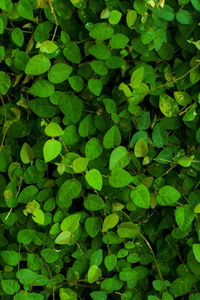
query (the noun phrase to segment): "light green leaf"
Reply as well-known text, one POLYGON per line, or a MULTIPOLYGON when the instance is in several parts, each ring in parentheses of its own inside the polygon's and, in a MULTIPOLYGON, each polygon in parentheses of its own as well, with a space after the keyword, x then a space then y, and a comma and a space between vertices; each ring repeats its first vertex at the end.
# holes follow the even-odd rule
POLYGON ((21 161, 25 164, 27 164, 33 161, 34 157, 34 152, 32 148, 31 148, 29 144, 25 143, 22 146, 21 150, 20 151, 20 155, 21 161))
POLYGON ((42 210, 38 208, 36 208, 35 210, 34 208, 32 219, 37 223, 41 225, 45 224, 44 223, 44 214, 42 210))
POLYGON ((39 75, 44 73, 48 71, 51 65, 50 59, 45 56, 41 54, 38 55, 36 55, 29 59, 29 60, 25 68, 25 73, 29 75, 39 75))
POLYGON ((119 216, 114 213, 111 214, 105 217, 102 227, 102 232, 105 232, 115 227, 119 221, 119 216))
POLYGON ((97 74, 102 75, 107 75, 108 71, 108 69, 104 61, 103 61, 97 60, 99 61, 92 61, 90 65, 91 65, 91 67, 97 74))
POLYGON ((99 196, 95 194, 91 194, 91 192, 84 201, 84 206, 87 210, 92 211, 97 211, 103 209, 105 206, 104 200, 99 196))
POLYGON ((198 11, 200 11, 200 4, 199 0, 191 0, 191 2, 194 8, 198 11))
POLYGON ((85 118, 79 123, 79 127, 78 130, 80 136, 83 137, 87 137, 94 134, 96 130, 96 129, 94 125, 93 119, 93 115, 91 114, 87 114, 85 118))
POLYGON ((174 93, 174 97, 178 104, 184 106, 185 106, 192 103, 192 97, 190 95, 185 92, 179 91, 175 91, 174 93))
POLYGON ((176 222, 181 230, 186 231, 188 230, 194 219, 195 215, 193 211, 191 206, 186 204, 186 205, 179 207, 176 208, 175 214, 176 222))
POLYGON ((200 263, 200 244, 194 243, 192 246, 192 248, 194 256, 198 263, 200 263))
POLYGON ((95 24, 95 25, 91 31, 90 30, 89 36, 97 40, 103 41, 111 38, 114 32, 112 28, 108 23, 102 22, 103 23, 99 23, 95 24))
POLYGON ((98 217, 88 217, 85 222, 85 229, 88 235, 92 238, 96 237, 99 231, 100 231, 101 225, 101 219, 98 217))
POLYGON ((31 21, 33 21, 34 17, 32 6, 30 1, 28 0, 20 0, 17 5, 17 11, 21 17, 22 17, 31 21))
POLYGON ((177 104, 175 100, 168 95, 166 94, 162 94, 159 99, 159 106, 161 111, 166 117, 170 117, 177 116, 179 112, 179 109, 177 104))
POLYGON ((125 170, 120 168, 116 168, 112 170, 111 175, 109 178, 109 183, 112 187, 116 188, 120 188, 129 185, 132 180, 132 176, 125 170))
POLYGON ((96 282, 99 278, 100 276, 101 278, 102 273, 100 268, 97 267, 99 266, 93 265, 89 268, 88 273, 88 281, 90 284, 96 282))
POLYGON ((186 156, 183 157, 178 160, 178 164, 184 167, 189 167, 191 164, 194 158, 194 155, 192 155, 188 157, 186 156))
POLYGON ((117 10, 114 10, 110 12, 109 21, 109 22, 111 25, 115 25, 119 23, 121 19, 122 15, 122 14, 121 12, 117 10))
POLYGON ((141 184, 140 184, 133 190, 132 190, 130 195, 135 205, 141 208, 148 209, 150 205, 150 194, 148 189, 145 185, 141 184))
POLYGON ((64 231, 62 232, 56 237, 55 242, 57 244, 64 245, 69 243, 67 242, 70 242, 72 238, 72 236, 71 232, 67 231, 64 231))
POLYGON ((62 222, 60 226, 61 230, 64 231, 69 231, 70 233, 74 233, 78 228, 79 227, 79 223, 81 216, 80 214, 74 214, 67 216, 62 222))
POLYGON ((42 79, 38 79, 38 80, 34 82, 30 89, 30 93, 37 97, 46 98, 52 96, 54 93, 55 89, 54 85, 47 80, 42 79))
POLYGON ((126 17, 126 21, 127 25, 129 28, 133 26, 137 18, 137 12, 134 10, 128 10, 126 17))
POLYGON ((73 162, 72 166, 75 173, 81 173, 87 170, 87 167, 89 160, 88 158, 80 157, 81 158, 76 158, 73 162))
POLYGON ((144 67, 140 67, 134 71, 131 76, 130 85, 133 89, 134 87, 134 89, 139 87, 143 79, 144 75, 144 67))
POLYGON ((42 43, 40 47, 40 51, 43 53, 45 53, 49 54, 55 52, 58 48, 58 47, 53 41, 47 40, 43 42, 42 43))
MULTIPOLYGON (((67 288, 60 288, 59 291, 59 296, 60 298, 58 299, 63 300, 77 300, 77 294, 74 290, 67 288)), ((72 0, 74 1, 76 0, 72 0)))
POLYGON ((146 142, 142 139, 139 139, 136 143, 134 147, 134 152, 135 156, 139 158, 141 157, 145 157, 147 155, 148 151, 148 146, 146 142))
POLYGON ((92 160, 100 156, 103 150, 103 146, 101 145, 99 140, 96 138, 92 138, 86 143, 85 150, 85 155, 88 159, 92 160))
POLYGON ((46 141, 43 148, 43 153, 45 162, 49 162, 54 159, 60 154, 62 146, 60 142, 56 140, 52 139, 47 141, 46 141))
POLYGON ((77 180, 72 179, 68 179, 62 184, 58 192, 58 196, 56 201, 59 207, 61 208, 70 207, 72 204, 72 199, 76 198, 79 196, 82 187, 80 182, 77 180), (66 197, 67 194, 67 199, 66 197))
POLYGON ((161 187, 157 196, 157 200, 158 204, 162 205, 163 206, 174 204, 176 202, 181 198, 181 196, 180 192, 173 187, 168 185, 164 185, 166 186, 161 187))
POLYGON ((81 92, 83 88, 84 81, 81 76, 75 75, 71 76, 68 79, 70 85, 73 90, 77 92, 81 92))
POLYGON ((71 94, 65 94, 65 96, 61 97, 59 103, 60 110, 66 115, 68 119, 74 123, 76 123, 80 120, 82 112, 82 109, 83 105, 81 99, 76 96, 77 95, 71 94))
POLYGON ((98 172, 100 171, 96 169, 92 169, 87 172, 86 173, 85 178, 89 185, 93 188, 99 191, 101 191, 103 183, 102 176, 100 172, 98 172))
POLYGON ((33 271, 29 269, 22 268, 16 272, 16 276, 19 280, 21 284, 30 284, 36 280, 37 278, 37 273, 36 273, 33 271))
POLYGON ((51 123, 48 124, 45 129, 45 134, 48 136, 52 137, 56 137, 60 136, 64 134, 64 132, 60 126, 59 124, 51 122, 51 123))
POLYGON ((110 58, 111 56, 111 52, 108 47, 108 46, 102 43, 98 43, 98 44, 91 46, 88 50, 89 54, 93 55, 96 58, 102 60, 106 60, 110 58))
POLYGON ((109 169, 112 170, 116 168, 124 168, 129 164, 130 160, 130 155, 127 149, 123 146, 119 146, 111 152, 111 154, 109 162, 109 169))
POLYGON ((73 69, 70 65, 62 63, 58 63, 54 65, 53 65, 50 70, 48 74, 48 77, 49 81, 55 84, 58 84, 64 81, 68 78, 71 73, 73 69))

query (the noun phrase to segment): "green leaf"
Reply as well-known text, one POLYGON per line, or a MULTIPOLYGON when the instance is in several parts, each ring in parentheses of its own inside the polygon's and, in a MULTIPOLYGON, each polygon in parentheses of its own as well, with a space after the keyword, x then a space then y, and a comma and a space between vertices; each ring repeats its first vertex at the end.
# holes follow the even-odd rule
POLYGON ((30 89, 30 93, 37 97, 45 98, 49 97, 53 95, 55 91, 55 89, 54 85, 47 80, 42 79, 38 79, 38 80, 34 82, 30 89))
POLYGON ((141 157, 145 157, 147 155, 148 151, 148 146, 146 142, 142 139, 139 139, 136 143, 134 147, 134 152, 135 156, 139 158, 141 157))
POLYGON ((67 288, 60 288, 59 290, 59 294, 60 300, 77 300, 77 294, 74 290, 67 288))
POLYGON ((95 292, 91 292, 90 295, 93 300, 106 300, 107 298, 107 294, 105 292, 101 291, 93 291, 95 292))
POLYGON ((20 0, 17 5, 17 11, 21 17, 22 17, 31 21, 33 21, 34 17, 32 6, 30 1, 28 0, 20 0))
POLYGON ((77 75, 73 75, 75 76, 70 76, 68 79, 70 85, 73 90, 77 92, 81 92, 83 88, 84 81, 83 81, 82 77, 81 77, 77 75))
POLYGON ((104 263, 106 267, 109 272, 113 270, 115 267, 117 263, 117 256, 115 254, 111 254, 107 256, 106 256, 104 260, 104 263))
POLYGON ((16 272, 16 276, 19 280, 21 284, 30 284, 34 282, 37 278, 37 273, 33 272, 34 271, 27 269, 23 268, 21 269, 16 272))
POLYGON ((2 280, 1 281, 1 285, 4 293, 8 295, 13 295, 19 291, 20 287, 20 286, 16 280, 12 279, 4 279, 2 280))
POLYGON ((97 267, 99 266, 93 265, 89 268, 88 273, 88 281, 90 284, 96 282, 99 278, 100 276, 101 278, 102 273, 100 268, 97 267))
POLYGON ((47 162, 49 162, 54 159, 60 154, 62 146, 60 142, 56 140, 52 139, 47 141, 46 141, 43 148, 44 161, 47 162))
POLYGON ((45 56, 41 54, 37 55, 36 55, 29 59, 29 60, 25 68, 25 73, 29 75, 40 75, 46 72, 50 69, 51 63, 49 59, 45 56))
POLYGON ((98 43, 98 44, 91 46, 88 50, 89 54, 93 55, 96 58, 102 60, 106 60, 110 58, 111 56, 111 52, 108 47, 108 46, 102 43, 98 43))
POLYGON ((64 134, 64 132, 60 126, 59 124, 51 122, 51 123, 48 124, 45 129, 45 134, 48 136, 52 137, 56 137, 60 136, 64 134))
POLYGON ((11 86, 11 83, 10 76, 6 73, 2 71, 0 71, 0 92, 2 95, 6 95, 8 91, 11 86))
POLYGON ((85 118, 79 123, 79 127, 78 131, 80 136, 83 137, 87 137, 94 134, 96 129, 94 125, 93 118, 92 114, 87 114, 85 118))
POLYGON ((137 12, 134 10, 128 10, 126 17, 126 21, 127 25, 129 28, 133 26, 137 18, 137 12))
POLYGON ((44 248, 46 249, 42 249, 40 253, 41 253, 41 255, 47 263, 52 263, 56 261, 59 257, 59 255, 56 251, 56 250, 48 248, 44 248))
POLYGON ((59 105, 61 111, 66 115, 68 119, 74 123, 76 123, 80 120, 82 112, 82 107, 83 105, 81 99, 79 99, 76 95, 72 94, 73 95, 67 94, 65 96, 60 98, 59 105))
POLYGON ((191 2, 194 8, 198 11, 200 11, 200 4, 199 0, 191 0, 191 2))
POLYGON ((109 162, 109 169, 112 170, 116 168, 124 168, 129 164, 130 160, 130 155, 126 148, 124 146, 120 146, 116 148, 111 152, 111 154, 109 162))
POLYGON ((186 113, 183 117, 182 120, 185 122, 190 122, 194 120, 197 115, 196 108, 197 108, 197 104, 195 103, 186 113))
POLYGON ((92 138, 86 143, 85 150, 85 155, 88 159, 92 160, 99 157, 101 154, 103 150, 103 147, 100 142, 97 138, 92 138))
POLYGON ((74 214, 67 216, 62 222, 60 226, 61 230, 64 231, 69 231, 70 233, 74 233, 78 228, 79 227, 79 223, 81 216, 80 214, 74 214))
POLYGON ((99 231, 100 231, 101 225, 101 219, 97 217, 88 217, 85 222, 85 229, 88 235, 92 238, 96 237, 99 231))
POLYGON ((194 256, 198 263, 200 263, 200 244, 195 243, 195 244, 192 245, 192 248, 194 256))
POLYGON ((101 265, 103 258, 103 250, 101 249, 99 249, 94 252, 93 253, 90 258, 90 265, 94 265, 94 264, 98 266, 101 265))
POLYGON ((20 155, 21 161, 25 164, 27 164, 33 161, 34 157, 34 152, 30 146, 29 144, 25 143, 22 146, 22 147, 20 151, 20 155))
POLYGON ((85 200, 84 201, 84 206, 87 210, 92 211, 97 211, 103 209, 105 206, 105 204, 102 198, 99 196, 95 194, 89 194, 85 200))
POLYGON ((103 183, 102 176, 100 172, 98 172, 100 171, 96 169, 92 169, 87 172, 86 173, 85 178, 88 184, 93 188, 99 191, 101 191, 103 183))
POLYGON ((120 168, 116 168, 112 170, 111 175, 109 178, 109 183, 112 187, 116 188, 120 188, 126 186, 132 182, 132 176, 126 171, 120 168))
POLYGON ((191 206, 186 204, 186 205, 179 207, 176 208, 175 214, 176 222, 181 230, 186 231, 188 230, 194 219, 195 215, 193 211, 191 206))
POLYGON ((130 195, 135 205, 141 208, 148 209, 150 205, 150 194, 148 189, 145 185, 141 184, 140 184, 133 190, 132 190, 130 195))
POLYGON ((11 36, 11 37, 13 41, 17 46, 22 47, 24 43, 24 36, 23 32, 20 28, 16 28, 12 31, 11 36))
POLYGON ((179 91, 175 91, 174 93, 174 97, 178 104, 184 106, 185 106, 192 103, 192 97, 190 95, 185 92, 179 91))
POLYGON ((114 33, 112 28, 109 24, 102 22, 103 23, 98 23, 94 25, 93 29, 90 31, 89 35, 90 37, 101 41, 106 40, 111 38, 113 34, 114 33))
POLYGON ((164 185, 166 186, 161 187, 157 196, 157 200, 158 204, 162 205, 163 206, 174 204, 176 202, 181 198, 181 196, 180 192, 173 187, 168 185, 164 185))
POLYGON ((88 158, 81 157, 76 159, 73 162, 72 167, 75 173, 81 173, 87 170, 87 167, 89 160, 88 158))
POLYGON ((103 145, 105 149, 110 149, 114 147, 115 146, 119 146, 121 142, 121 135, 119 130, 117 126, 115 125, 113 125, 106 133, 104 136, 103 141, 103 145))
POLYGON ((19 263, 21 259, 21 255, 17 252, 12 250, 4 250, 0 252, 0 254, 2 258, 5 263, 11 266, 15 266, 19 263))
POLYGON ((58 206, 62 208, 66 207, 70 207, 72 204, 72 199, 77 198, 79 195, 81 191, 81 184, 78 180, 68 179, 62 184, 58 192, 57 202, 58 206), (67 194, 67 199, 66 197, 67 194))
POLYGON ((119 23, 121 19, 122 15, 122 14, 121 12, 117 10, 113 10, 113 12, 112 10, 109 16, 109 22, 111 25, 115 25, 119 23))
POLYGON ((38 208, 34 209, 32 219, 37 223, 41 225, 43 225, 45 220, 45 218, 44 213, 41 209, 38 208))
POLYGON ((127 267, 128 268, 123 268, 121 272, 120 271, 119 276, 120 280, 125 281, 133 280, 137 279, 137 274, 136 270, 132 269, 127 267))
POLYGON ((144 67, 140 67, 134 71, 131 76, 130 85, 133 88, 138 88, 140 85, 143 79, 144 75, 144 67))
POLYGON ((178 160, 178 164, 184 167, 189 167, 191 164, 194 158, 194 155, 192 155, 188 157, 186 156, 183 157, 178 160))
POLYGON ((57 110, 55 106, 49 102, 49 100, 45 98, 41 99, 42 98, 36 98, 34 99, 29 101, 29 106, 30 108, 37 116, 46 118, 50 118, 54 116, 56 114, 57 110))
POLYGON ((71 232, 67 231, 64 231, 62 232, 56 237, 55 242, 57 244, 64 245, 69 243, 67 242, 70 242, 72 238, 72 236, 71 232))
POLYGON ((161 111, 166 117, 170 117, 177 116, 179 112, 179 110, 178 105, 177 105, 175 100, 166 94, 162 94, 159 99, 159 106, 161 111))
POLYGON ((128 44, 129 40, 130 39, 126 36, 122 34, 118 33, 118 34, 113 35, 109 43, 112 48, 115 49, 119 49, 123 48, 128 44))
POLYGON ((53 41, 47 40, 43 42, 42 43, 40 47, 40 51, 43 53, 45 53, 49 54, 55 52, 58 48, 58 47, 53 41))
POLYGON ((103 86, 103 82, 99 79, 96 79, 90 78, 88 82, 88 87, 91 93, 95 95, 96 96, 100 96, 103 86))
POLYGON ((108 59, 106 61, 106 65, 109 66, 107 67, 111 69, 115 69, 122 68, 125 64, 125 62, 123 58, 119 56, 115 55, 112 56, 108 59))
POLYGON ((107 75, 108 71, 107 67, 104 61, 97 60, 99 61, 92 61, 90 65, 91 65, 91 67, 94 71, 95 72, 100 75, 107 75))
POLYGON ((183 10, 179 10, 176 15, 176 18, 179 23, 186 25, 192 24, 193 22, 193 20, 191 14, 190 15, 189 11, 182 9, 183 10))
POLYGON ((58 84, 64 82, 70 75, 73 69, 72 67, 66 64, 62 63, 58 63, 54 65, 53 65, 50 70, 48 74, 48 77, 49 81, 55 84, 58 84))
POLYGON ((103 223, 102 228, 102 232, 105 232, 109 230, 110 229, 111 229, 116 226, 119 221, 119 216, 113 213, 111 214, 106 216, 103 223))
POLYGON ((81 62, 82 57, 79 46, 74 42, 68 42, 65 46, 64 51, 63 49, 63 53, 67 60, 73 63, 78 64, 81 62))

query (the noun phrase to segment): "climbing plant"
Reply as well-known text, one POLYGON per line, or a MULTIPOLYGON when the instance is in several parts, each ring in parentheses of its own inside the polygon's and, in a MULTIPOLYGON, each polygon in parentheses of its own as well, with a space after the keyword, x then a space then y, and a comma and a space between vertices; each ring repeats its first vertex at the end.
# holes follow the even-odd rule
POLYGON ((200 151, 200 91, 199 87, 200 77, 200 0, 31 0, 0 0, 0 203, 0 299, 5 300, 71 300, 82 299, 104 300, 108 299, 125 300, 166 300, 181 299, 196 300, 200 299, 200 151))

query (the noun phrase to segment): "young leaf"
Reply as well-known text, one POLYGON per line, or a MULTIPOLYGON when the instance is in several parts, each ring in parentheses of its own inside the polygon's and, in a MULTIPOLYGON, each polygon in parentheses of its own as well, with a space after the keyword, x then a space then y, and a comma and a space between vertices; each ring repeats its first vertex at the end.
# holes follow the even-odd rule
POLYGON ((134 71, 131 76, 130 86, 135 89, 136 87, 137 89, 140 85, 143 79, 144 75, 144 67, 140 67, 134 71))
POLYGON ((21 149, 20 154, 21 161, 25 164, 27 164, 31 162, 32 160, 33 162, 34 156, 34 152, 32 148, 31 148, 29 144, 25 143, 24 143, 21 149))
POLYGON ((67 231, 64 231, 62 232, 56 237, 55 242, 57 244, 64 245, 69 243, 72 238, 72 236, 71 232, 67 231))
POLYGON ((147 155, 148 151, 148 146, 144 140, 143 139, 139 139, 136 143, 134 147, 134 152, 135 156, 139 158, 140 157, 145 157, 147 155))
POLYGON ((135 205, 141 208, 148 209, 150 205, 150 194, 148 189, 145 185, 141 184, 140 184, 133 190, 132 190, 130 195, 135 205))
POLYGON ((117 256, 115 254, 111 254, 107 256, 106 256, 104 260, 104 263, 106 267, 109 272, 113 270, 115 267, 117 263, 117 256))
POLYGON ((109 230, 110 229, 111 229, 116 226, 119 221, 119 216, 113 213, 114 214, 111 214, 105 217, 102 227, 102 232, 105 232, 109 230))
POLYGON ((194 256, 198 263, 200 263, 200 244, 198 244, 196 243, 192 245, 192 249, 193 249, 194 256))
POLYGON ((46 142, 44 145, 43 150, 44 160, 45 162, 49 162, 54 159, 60 154, 62 146, 60 142, 56 140, 52 139, 47 141, 46 142))
POLYGON ((100 171, 96 169, 92 169, 87 172, 86 173, 85 178, 89 185, 93 188, 99 191, 101 191, 103 183, 102 176, 100 172, 98 172, 100 171))
POLYGON ((99 266, 93 265, 89 268, 88 273, 88 281, 90 284, 96 282, 99 278, 100 276, 101 278, 102 273, 100 268, 97 267, 99 266))
POLYGON ((111 26, 108 24, 104 22, 100 23, 96 23, 92 30, 90 31, 89 36, 97 40, 103 41, 111 38, 114 32, 111 26))
POLYGON ((124 168, 129 164, 130 160, 130 156, 128 151, 124 146, 120 146, 116 148, 111 152, 111 154, 109 162, 109 169, 112 170, 116 168, 124 168))
POLYGON ((73 69, 70 65, 62 63, 58 63, 54 65, 53 65, 50 70, 48 74, 48 77, 49 81, 55 84, 58 84, 64 82, 70 75, 73 69))
POLYGON ((78 228, 79 227, 79 223, 81 216, 80 214, 74 214, 67 216, 62 222, 60 226, 61 230, 64 231, 69 231, 70 233, 74 233, 78 228))
POLYGON ((177 104, 175 100, 168 95, 166 94, 162 94, 159 99, 159 106, 161 111, 166 117, 170 117, 177 116, 179 112, 179 109, 177 104))
POLYGON ((157 196, 157 200, 158 204, 163 205, 161 206, 171 205, 178 201, 181 197, 181 196, 180 192, 173 187, 168 185, 164 185, 166 186, 161 187, 157 196))
POLYGON ((119 146, 121 142, 121 135, 119 130, 117 126, 115 125, 111 127, 106 133, 103 140, 103 145, 105 149, 110 149, 114 147, 115 146, 119 146))
POLYGON ((88 158, 81 157, 76 159, 73 162, 72 166, 75 173, 81 173, 87 170, 87 167, 89 160, 88 158))
POLYGON ((64 134, 64 132, 60 126, 59 124, 51 122, 51 123, 48 124, 45 129, 45 134, 48 136, 52 137, 56 137, 60 136, 64 134))
POLYGON ((116 168, 112 170, 111 175, 109 178, 109 183, 112 187, 116 188, 120 188, 126 186, 131 183, 132 179, 132 176, 127 171, 120 168, 116 168))

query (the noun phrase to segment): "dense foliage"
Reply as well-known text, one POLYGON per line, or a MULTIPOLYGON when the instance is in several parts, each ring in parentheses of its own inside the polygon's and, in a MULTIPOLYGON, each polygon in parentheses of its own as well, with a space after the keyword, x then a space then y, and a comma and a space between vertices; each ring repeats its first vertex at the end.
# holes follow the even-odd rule
POLYGON ((181 299, 200 300, 200 180, 200 105, 200 54, 200 0, 41 0, 0 0, 0 173, 0 278, 1 282, 0 295, 2 300, 44 300, 49 299, 74 300, 79 299, 166 300, 181 299))

